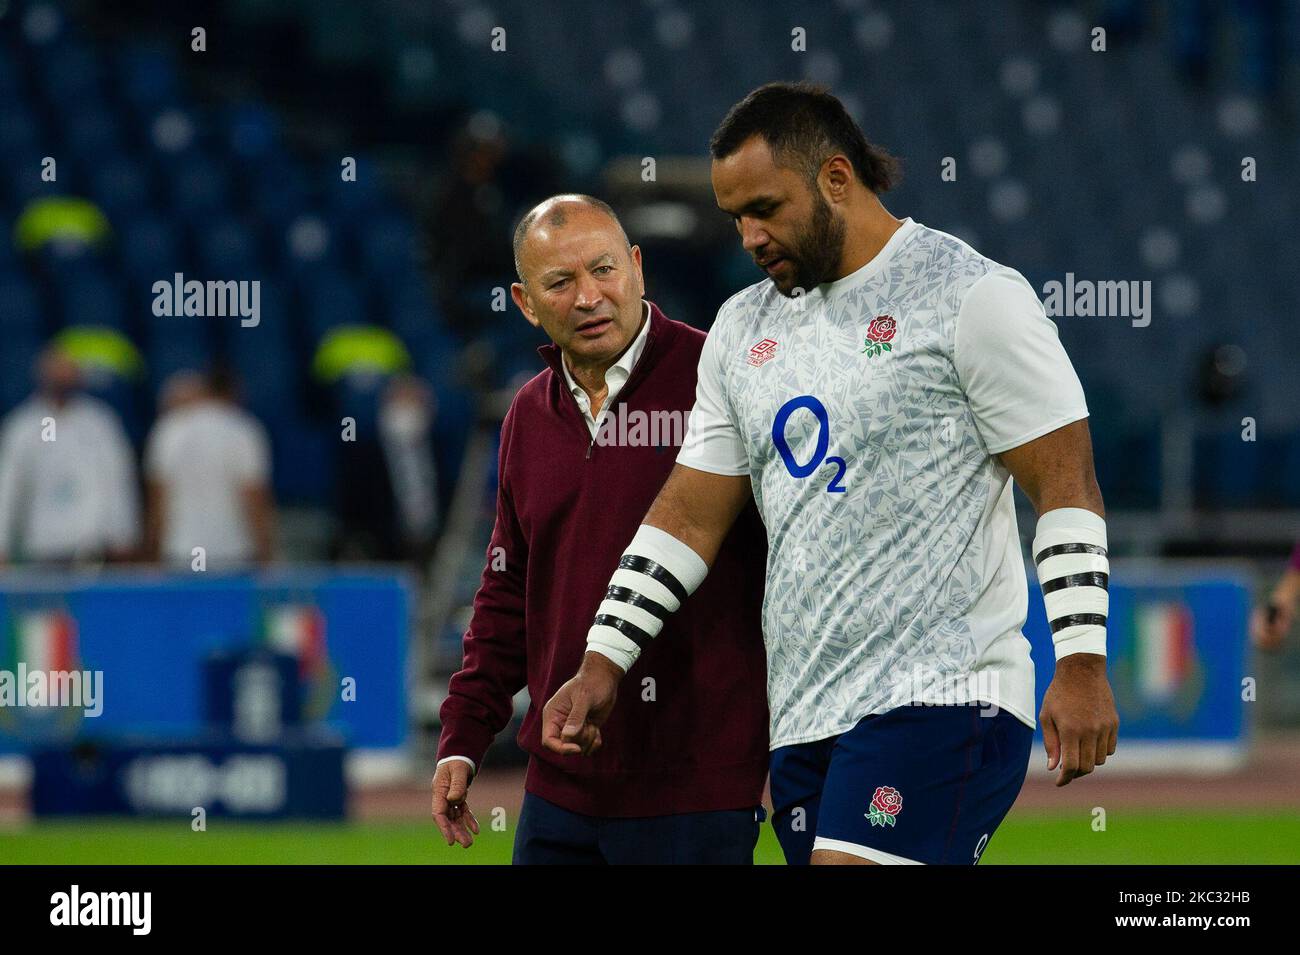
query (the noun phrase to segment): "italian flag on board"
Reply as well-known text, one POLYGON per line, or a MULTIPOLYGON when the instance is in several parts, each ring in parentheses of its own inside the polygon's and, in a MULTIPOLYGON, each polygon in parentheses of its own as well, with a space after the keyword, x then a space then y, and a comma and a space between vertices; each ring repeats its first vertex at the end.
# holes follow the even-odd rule
POLYGON ((25 663, 28 671, 57 672, 77 669, 77 634, 76 621, 63 609, 22 613, 11 617, 8 663, 11 670, 16 670, 18 663, 25 663))
POLYGON ((1192 615, 1186 606, 1174 603, 1154 603, 1138 608, 1136 616, 1136 655, 1138 688, 1144 697, 1154 701, 1167 700, 1173 697, 1190 676, 1194 663, 1192 615))
POLYGON ((309 605, 279 605, 265 611, 263 631, 265 644, 276 651, 294 656, 299 660, 299 677, 310 678, 324 670, 327 664, 325 640, 325 619, 319 608, 309 605))

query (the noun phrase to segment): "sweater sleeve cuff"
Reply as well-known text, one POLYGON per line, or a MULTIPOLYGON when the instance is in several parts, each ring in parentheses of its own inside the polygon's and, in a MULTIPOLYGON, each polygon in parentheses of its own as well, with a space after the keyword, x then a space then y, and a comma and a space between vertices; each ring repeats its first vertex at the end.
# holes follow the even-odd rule
POLYGON ((469 764, 471 768, 471 773, 477 775, 477 767, 475 761, 466 756, 456 755, 449 755, 438 760, 435 769, 448 762, 453 761, 462 761, 469 764))
POLYGON ((492 734, 487 728, 474 721, 461 718, 452 722, 444 721, 437 752, 437 760, 439 764, 451 757, 458 757, 468 762, 477 769, 492 741, 492 734))

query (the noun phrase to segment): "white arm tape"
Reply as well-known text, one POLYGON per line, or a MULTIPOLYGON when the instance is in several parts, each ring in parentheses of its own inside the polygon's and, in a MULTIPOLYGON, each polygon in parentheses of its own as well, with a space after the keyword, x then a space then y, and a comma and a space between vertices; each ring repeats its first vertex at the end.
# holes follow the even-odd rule
POLYGON ((1058 508, 1043 514, 1038 522, 1032 550, 1044 596, 1046 615, 1052 630, 1056 660, 1077 653, 1106 654, 1106 620, 1109 608, 1107 539, 1105 521, 1098 515, 1083 508, 1058 508))
POLYGON ((708 565, 695 551, 665 531, 642 523, 621 558, 588 635, 587 649, 606 656, 626 672, 636 660, 644 647, 661 631, 665 617, 679 609, 683 600, 696 590, 708 572, 708 565))

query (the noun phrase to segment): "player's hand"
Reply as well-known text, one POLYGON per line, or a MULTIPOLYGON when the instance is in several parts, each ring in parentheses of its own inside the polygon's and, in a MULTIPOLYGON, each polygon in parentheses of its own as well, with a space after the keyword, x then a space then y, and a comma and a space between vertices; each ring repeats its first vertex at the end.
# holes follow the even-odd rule
POLYGON ((1265 652, 1273 652, 1279 649, 1294 620, 1294 605, 1288 601, 1274 599, 1269 604, 1256 608, 1252 615, 1250 631, 1253 644, 1258 649, 1265 652))
POLYGON ((1072 654, 1057 661, 1055 675, 1045 695, 1039 718, 1043 732, 1049 770, 1059 769, 1056 786, 1064 786, 1073 779, 1090 773, 1116 751, 1119 720, 1106 674, 1106 658, 1098 654, 1072 654))
POLYGON ((618 685, 624 670, 599 653, 587 652, 578 673, 558 690, 544 708, 542 722, 542 741, 544 746, 556 753, 591 755, 601 746, 600 726, 605 721, 615 704, 618 685))
POLYGON ((432 815, 448 846, 458 844, 466 848, 473 844, 473 837, 480 832, 476 818, 466 802, 467 792, 472 773, 471 767, 465 761, 457 759, 444 762, 436 768, 433 780, 432 815))

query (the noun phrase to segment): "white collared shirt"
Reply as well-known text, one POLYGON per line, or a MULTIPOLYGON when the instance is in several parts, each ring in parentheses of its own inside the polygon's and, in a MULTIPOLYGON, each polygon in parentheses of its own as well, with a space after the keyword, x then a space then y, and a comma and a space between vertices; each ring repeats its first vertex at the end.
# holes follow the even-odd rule
MULTIPOLYGON (((643 319, 640 330, 630 345, 616 363, 605 372, 607 395, 601 410, 602 417, 614 404, 617 396, 629 378, 635 365, 644 349, 650 325, 650 313, 649 304, 643 300, 643 319)), ((592 416, 590 400, 586 392, 574 379, 567 366, 567 362, 561 356, 561 364, 567 385, 579 405, 594 440, 600 423, 592 416)))

